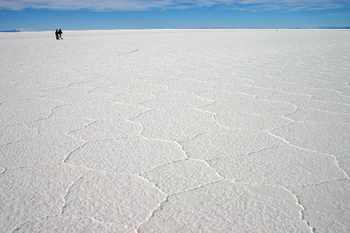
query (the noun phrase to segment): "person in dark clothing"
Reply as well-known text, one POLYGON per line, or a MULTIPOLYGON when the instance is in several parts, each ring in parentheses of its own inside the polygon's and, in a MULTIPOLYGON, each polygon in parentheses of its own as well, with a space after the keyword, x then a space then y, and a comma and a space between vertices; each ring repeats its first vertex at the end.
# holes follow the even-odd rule
POLYGON ((59 38, 62 39, 63 39, 62 36, 63 33, 61 29, 59 29, 58 34, 59 34, 59 38))
POLYGON ((56 28, 55 37, 56 35, 56 40, 59 40, 59 33, 57 29, 56 28))

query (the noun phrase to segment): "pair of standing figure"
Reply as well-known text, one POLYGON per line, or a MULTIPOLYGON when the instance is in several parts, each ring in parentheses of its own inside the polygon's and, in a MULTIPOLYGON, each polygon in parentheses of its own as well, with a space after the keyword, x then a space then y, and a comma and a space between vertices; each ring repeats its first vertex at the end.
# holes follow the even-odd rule
POLYGON ((63 39, 62 36, 63 33, 61 29, 57 30, 56 28, 55 36, 56 34, 56 39, 59 40, 59 39, 63 39))

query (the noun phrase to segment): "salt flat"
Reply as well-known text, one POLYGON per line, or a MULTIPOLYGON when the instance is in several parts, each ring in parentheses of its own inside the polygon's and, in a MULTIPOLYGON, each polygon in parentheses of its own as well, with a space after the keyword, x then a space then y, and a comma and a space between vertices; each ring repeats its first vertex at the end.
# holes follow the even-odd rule
POLYGON ((0 33, 0 65, 1 69, 0 116, 1 137, 0 146, 0 224, 2 232, 350 232, 350 55, 350 30, 199 30, 122 30, 100 31, 64 31, 64 39, 56 42, 54 32, 0 33))

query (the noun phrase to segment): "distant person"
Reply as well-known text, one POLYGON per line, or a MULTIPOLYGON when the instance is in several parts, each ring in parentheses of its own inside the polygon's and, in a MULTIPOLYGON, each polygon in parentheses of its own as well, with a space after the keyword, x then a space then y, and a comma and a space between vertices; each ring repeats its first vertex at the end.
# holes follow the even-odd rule
POLYGON ((55 37, 56 35, 56 40, 59 40, 59 32, 56 28, 55 37))
POLYGON ((63 39, 62 36, 63 33, 61 29, 59 29, 58 34, 59 34, 59 38, 62 39, 63 39))

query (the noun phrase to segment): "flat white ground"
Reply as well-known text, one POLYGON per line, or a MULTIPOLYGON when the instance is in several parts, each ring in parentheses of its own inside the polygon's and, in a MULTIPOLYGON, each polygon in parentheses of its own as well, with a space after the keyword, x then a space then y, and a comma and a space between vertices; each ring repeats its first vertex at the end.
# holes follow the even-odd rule
POLYGON ((117 31, 64 31, 64 40, 56 41, 54 32, 0 33, 0 103, 0 124, 1 130, 0 153, 0 232, 267 232, 350 232, 350 49, 350 30, 121 30, 117 31))

